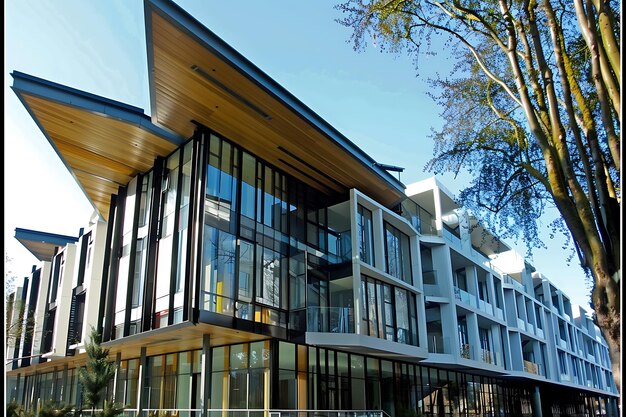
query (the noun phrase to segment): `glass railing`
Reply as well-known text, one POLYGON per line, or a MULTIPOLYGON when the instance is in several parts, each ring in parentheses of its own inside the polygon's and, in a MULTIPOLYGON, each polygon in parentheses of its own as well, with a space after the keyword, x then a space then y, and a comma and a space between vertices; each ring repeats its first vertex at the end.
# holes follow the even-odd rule
POLYGON ((441 335, 427 335, 428 345, 428 353, 450 353, 449 342, 449 338, 445 338, 441 335))
POLYGON ((472 350, 470 345, 468 344, 461 344, 460 347, 460 357, 466 359, 473 359, 472 350))
POLYGON ((473 307, 478 308, 477 298, 475 295, 468 293, 468 292, 457 287, 454 287, 455 298, 459 301, 460 301, 473 307))
POLYGON ((495 314, 494 314, 498 319, 503 320, 504 320, 504 314, 503 310, 497 307, 494 307, 494 310, 495 314))
POLYGON ((451 231, 450 231, 448 227, 444 225, 444 227, 442 233, 443 237, 449 242, 450 246, 452 246, 456 249, 460 251, 462 251, 461 242, 460 238, 455 234, 451 231))
MULTIPOLYGON (((457 287, 454 287, 454 291, 455 299, 463 303, 471 306, 479 310, 492 316, 495 316, 494 306, 489 303, 470 293, 457 287)), ((499 318, 503 318, 502 310, 500 311, 501 317, 499 318)))
POLYGON ((517 327, 523 330, 526 330, 526 324, 524 320, 520 318, 517 318, 517 327))
POLYGON ((421 235, 437 235, 437 231, 435 225, 435 221, 432 215, 413 201, 407 199, 402 202, 402 215, 421 235))
POLYGON ((527 292, 526 289, 525 285, 516 280, 509 275, 504 273, 503 278, 505 283, 510 285, 522 292, 525 293, 527 292))
POLYGON ((545 338, 545 335, 543 329, 537 327, 535 330, 536 335, 541 338, 545 338))
POLYGON ((524 371, 525 371, 532 374, 539 375, 544 375, 543 368, 543 366, 537 363, 530 361, 525 360, 523 361, 524 365, 524 371))
POLYGON ((328 258, 330 262, 335 263, 351 262, 352 253, 351 230, 340 232, 328 232, 328 258))
POLYGON ((353 310, 351 307, 307 307, 307 331, 312 332, 345 333, 354 333, 353 310))
POLYGON ((487 313, 491 315, 495 315, 494 314, 493 306, 487 302, 479 298, 478 301, 478 308, 482 311, 487 313))
POLYGON ((424 285, 437 285, 439 281, 438 282, 438 278, 437 271, 433 270, 429 271, 422 271, 422 281, 424 285))
POLYGON ((423 286, 424 290, 424 294, 427 296, 440 297, 442 296, 442 290, 440 286, 436 285, 428 284, 424 284, 423 286))
POLYGON ((490 364, 498 366, 502 366, 503 364, 502 356, 500 352, 495 352, 490 350, 484 349, 466 344, 460 344, 460 354, 461 358, 469 359, 479 361, 490 364))

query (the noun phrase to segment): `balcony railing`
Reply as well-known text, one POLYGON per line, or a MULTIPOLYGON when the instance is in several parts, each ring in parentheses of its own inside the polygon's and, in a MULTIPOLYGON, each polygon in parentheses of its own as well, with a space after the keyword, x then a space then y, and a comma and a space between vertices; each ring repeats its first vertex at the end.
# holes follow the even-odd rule
POLYGON ((460 349, 460 357, 462 358, 469 359, 473 359, 472 354, 472 350, 470 345, 468 344, 461 344, 460 349))
POLYGON ((530 361, 524 360, 524 371, 525 371, 532 374, 539 375, 545 375, 543 369, 543 365, 530 361))
POLYGON ((454 287, 454 292, 456 300, 463 302, 465 304, 469 305, 473 307, 478 308, 478 305, 477 298, 475 295, 468 293, 468 292, 457 287, 454 287))
POLYGON ((427 339, 428 341, 428 353, 450 353, 449 342, 449 338, 445 338, 440 335, 428 335, 427 339))
POLYGON ((424 289, 424 295, 429 296, 437 297, 441 297, 442 295, 442 291, 440 286, 436 285, 429 284, 425 284, 423 285, 424 289))
POLYGON ((509 275, 508 274, 504 274, 503 276, 504 280, 505 283, 511 285, 515 288, 519 290, 521 292, 526 293, 526 286, 513 278, 509 275))
POLYGON ((502 366, 503 362, 501 353, 472 346, 468 344, 460 344, 460 356, 461 358, 474 360, 498 366, 502 366))
POLYGON ((443 237, 449 242, 450 246, 452 246, 459 251, 462 251, 461 242, 460 237, 459 237, 449 229, 449 227, 444 224, 444 226, 442 232, 443 237))
POLYGON ((307 307, 307 331, 312 332, 345 333, 354 333, 353 309, 349 307, 307 307))

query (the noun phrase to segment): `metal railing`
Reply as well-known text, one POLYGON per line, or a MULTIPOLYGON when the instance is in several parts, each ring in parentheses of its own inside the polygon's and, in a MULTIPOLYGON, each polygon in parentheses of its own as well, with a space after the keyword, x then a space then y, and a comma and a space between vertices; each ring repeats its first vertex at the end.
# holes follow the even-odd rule
MULTIPOLYGON (((239 417, 390 417, 384 410, 296 410, 256 409, 207 409, 204 416, 201 409, 144 409, 138 414, 134 414, 140 417, 239 417)), ((131 411, 137 412, 136 409, 131 411)))

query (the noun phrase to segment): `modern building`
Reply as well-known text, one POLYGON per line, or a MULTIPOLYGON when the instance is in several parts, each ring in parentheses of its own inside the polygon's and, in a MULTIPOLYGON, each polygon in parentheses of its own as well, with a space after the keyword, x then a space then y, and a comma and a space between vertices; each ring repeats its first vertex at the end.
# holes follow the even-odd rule
POLYGON ((328 416, 352 415, 429 416, 503 416, 618 415, 617 400, 606 344, 588 314, 474 219, 434 177, 407 187, 301 102, 170 0, 145 0, 145 15, 152 114, 148 117, 140 109, 14 71, 13 89, 92 203, 97 214, 77 238, 18 229, 15 236, 42 261, 15 294, 24 307, 14 307, 11 321, 34 324, 8 345, 6 398, 33 408, 39 399, 82 405, 77 368, 86 361, 85 346, 91 326, 98 329, 119 370, 107 396, 124 405, 129 414, 185 417, 313 414, 327 409, 328 416))

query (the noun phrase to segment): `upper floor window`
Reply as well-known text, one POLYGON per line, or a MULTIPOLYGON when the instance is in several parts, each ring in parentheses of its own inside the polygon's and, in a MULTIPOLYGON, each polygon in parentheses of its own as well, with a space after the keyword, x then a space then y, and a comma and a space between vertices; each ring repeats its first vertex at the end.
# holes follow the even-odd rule
POLYGON ((373 266, 375 265, 374 258, 373 231, 372 224, 372 212, 360 205, 357 206, 357 233, 359 241, 359 258, 364 262, 373 266))
POLYGON ((57 298, 58 288, 61 286, 62 282, 65 265, 65 252, 64 250, 55 255, 53 262, 52 277, 50 282, 49 303, 51 304, 56 302, 57 298))
POLYGON ((389 224, 385 222, 385 248, 386 270, 387 273, 408 283, 412 284, 411 260, 409 238, 408 236, 389 224))

